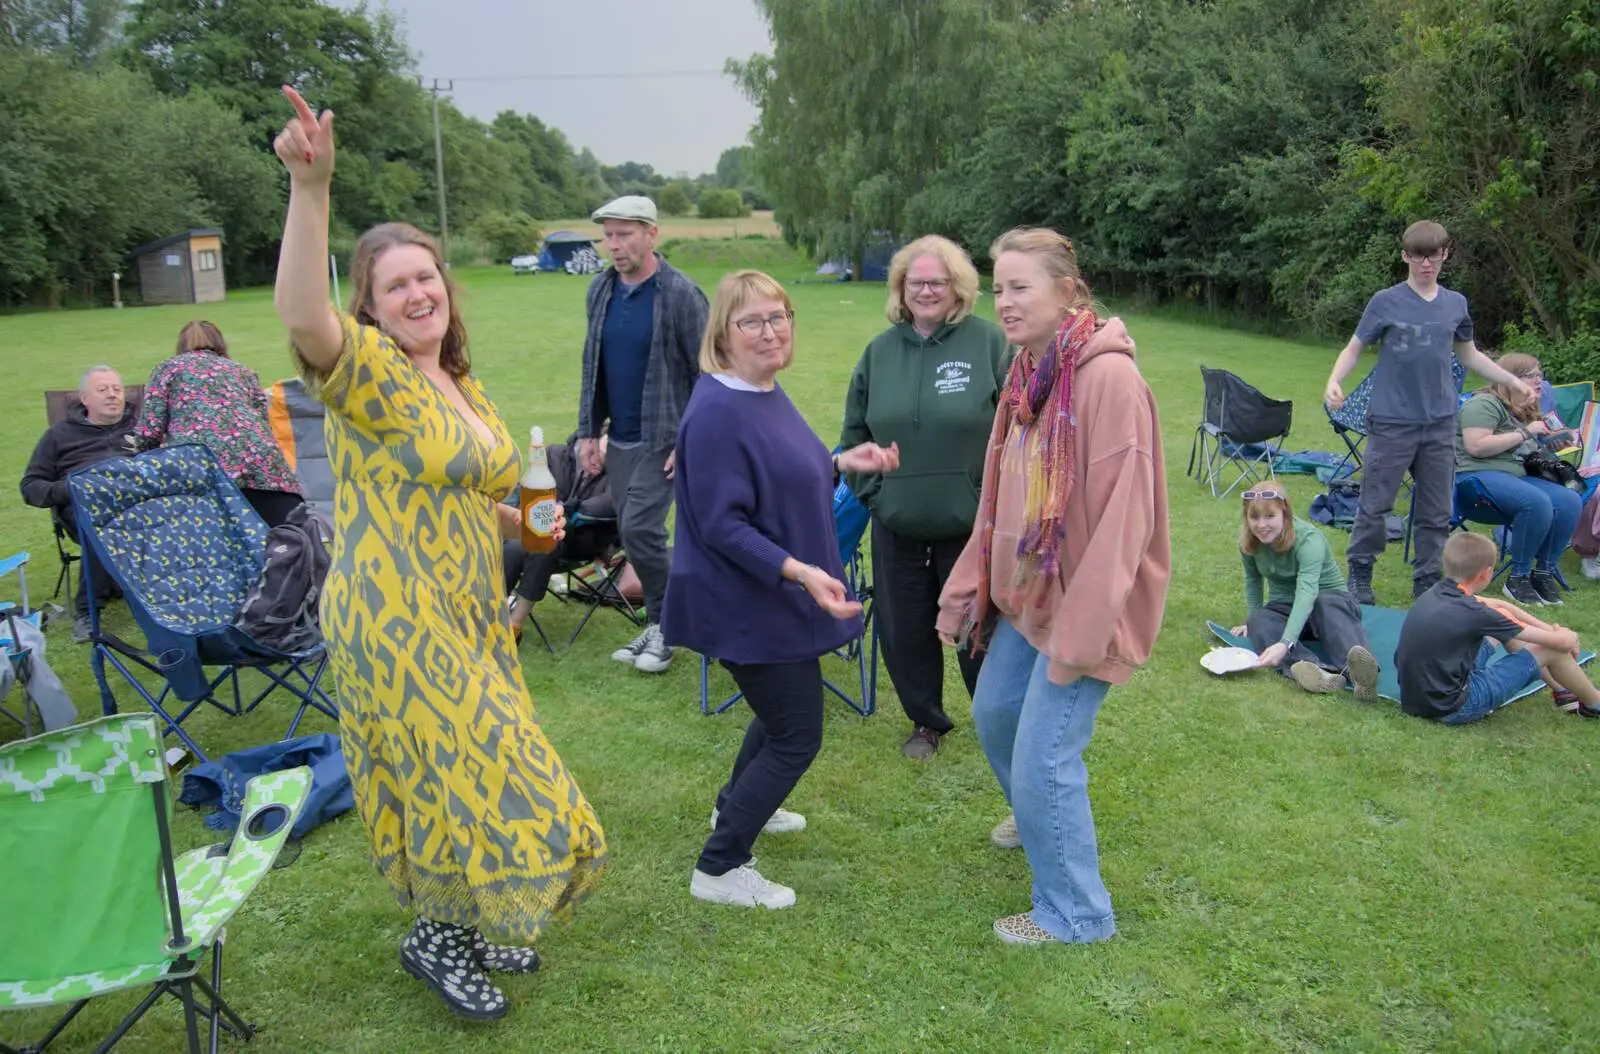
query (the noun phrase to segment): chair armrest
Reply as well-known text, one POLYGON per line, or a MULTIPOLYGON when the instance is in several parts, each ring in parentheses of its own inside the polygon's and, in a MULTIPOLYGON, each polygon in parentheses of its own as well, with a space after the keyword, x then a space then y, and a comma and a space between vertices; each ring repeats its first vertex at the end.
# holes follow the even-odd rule
POLYGON ((312 784, 311 768, 303 766, 257 776, 247 783, 239 827, 216 882, 191 912, 185 911, 185 936, 194 948, 204 948, 213 942, 218 931, 225 925, 271 868, 308 799, 312 784), (270 832, 260 829, 270 825, 270 832))
POLYGON ((8 574, 25 565, 30 559, 29 553, 25 551, 0 559, 0 575, 8 574))

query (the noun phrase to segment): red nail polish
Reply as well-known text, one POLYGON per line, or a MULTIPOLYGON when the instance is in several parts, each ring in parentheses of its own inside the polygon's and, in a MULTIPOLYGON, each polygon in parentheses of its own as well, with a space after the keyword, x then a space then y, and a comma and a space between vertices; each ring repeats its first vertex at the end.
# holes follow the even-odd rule
POLYGON ((313 160, 313 155, 311 151, 307 151, 305 156, 307 163, 311 163, 313 160))

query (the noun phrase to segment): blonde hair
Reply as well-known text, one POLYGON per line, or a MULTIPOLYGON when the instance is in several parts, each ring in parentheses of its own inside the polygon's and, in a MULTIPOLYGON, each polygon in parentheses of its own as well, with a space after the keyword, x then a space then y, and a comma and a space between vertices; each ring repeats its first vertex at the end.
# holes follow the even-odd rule
POLYGON ((1253 555, 1258 552, 1261 544, 1249 525, 1250 514, 1254 511, 1259 513, 1277 509, 1281 511, 1283 518, 1283 529, 1270 547, 1276 555, 1283 555, 1292 549, 1295 539, 1294 518, 1289 496, 1282 484, 1274 480, 1247 488, 1245 493, 1256 494, 1270 492, 1274 496, 1249 498, 1242 502, 1240 548, 1244 554, 1253 555))
MULTIPOLYGON (((1528 422, 1541 417, 1538 385, 1530 384, 1536 394, 1531 402, 1518 403, 1513 398, 1509 389, 1502 385, 1496 384, 1490 388, 1517 420, 1528 422)), ((1509 352, 1496 359, 1496 363, 1514 376, 1525 381, 1530 379, 1540 368, 1539 360, 1531 355, 1519 352, 1509 352)))
POLYGON ((182 354, 192 352, 210 352, 225 358, 229 357, 227 345, 218 327, 213 322, 202 320, 194 320, 187 323, 182 327, 176 345, 176 354, 182 354))
POLYGON ((1090 308, 1101 314, 1094 303, 1089 288, 1082 278, 1073 244, 1067 237, 1051 229, 1039 227, 1019 227, 1004 233, 991 244, 989 255, 996 262, 1003 253, 1019 252, 1038 256, 1047 275, 1059 282, 1071 282, 1072 290, 1068 295, 1068 309, 1090 308))
POLYGON ((393 222, 377 225, 360 236, 354 251, 351 266, 352 290, 349 306, 349 314, 364 325, 378 326, 378 321, 373 313, 375 263, 388 249, 408 245, 420 246, 429 253, 447 294, 449 307, 447 329, 440 348, 439 364, 451 376, 459 378, 470 374, 471 367, 464 324, 459 313, 458 287, 451 279, 437 246, 431 237, 409 224, 393 222))
POLYGON ((978 274, 967 253, 952 241, 939 235, 926 235, 911 242, 895 253, 888 269, 888 294, 886 313, 888 321, 893 324, 908 323, 913 319, 905 298, 905 281, 910 266, 915 260, 926 257, 937 259, 949 275, 950 288, 956 302, 945 319, 946 324, 955 325, 970 315, 976 303, 979 283, 978 274))
MULTIPOLYGON (((778 300, 792 315, 793 305, 784 287, 769 275, 756 270, 747 269, 730 273, 720 281, 714 296, 699 353, 699 369, 707 373, 727 373, 732 370, 728 358, 728 339, 734 315, 748 304, 758 300, 778 300)), ((791 359, 793 354, 791 326, 791 359)))
POLYGON ((1441 559, 1443 575, 1459 584, 1493 567, 1498 557, 1498 548, 1495 542, 1487 536, 1466 531, 1460 531, 1451 535, 1444 546, 1441 559))

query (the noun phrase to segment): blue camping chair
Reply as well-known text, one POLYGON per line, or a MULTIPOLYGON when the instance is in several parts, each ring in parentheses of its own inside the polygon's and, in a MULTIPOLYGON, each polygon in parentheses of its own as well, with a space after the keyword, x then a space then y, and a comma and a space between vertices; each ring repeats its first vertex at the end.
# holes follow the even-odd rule
POLYGON ((233 716, 250 712, 278 687, 300 700, 285 737, 294 737, 308 710, 314 709, 337 720, 337 706, 320 686, 327 660, 323 644, 291 654, 259 644, 232 625, 247 593, 260 577, 268 530, 204 445, 184 444, 91 465, 68 477, 82 546, 93 553, 99 567, 84 562, 92 644, 91 661, 106 715, 118 710, 104 670, 108 661, 200 762, 207 757, 181 724, 205 702, 233 716), (104 629, 90 575, 107 572, 124 593, 127 605, 146 640, 142 649, 126 642, 104 629), (245 668, 258 670, 270 682, 245 705, 237 676, 245 668), (165 682, 157 695, 144 687, 134 669, 155 674, 165 682), (224 683, 232 686, 231 702, 217 696, 224 683))
MULTIPOLYGON (((1466 530, 1468 522, 1494 527, 1493 535, 1498 545, 1498 557, 1491 583, 1509 570, 1511 563, 1509 552, 1512 537, 1512 515, 1498 506, 1480 480, 1474 476, 1464 476, 1457 479, 1454 494, 1454 510, 1451 522, 1451 530, 1466 530)), ((1553 570, 1556 580, 1566 590, 1572 590, 1557 565, 1553 570)))
MULTIPOLYGON (((825 677, 823 681, 824 688, 862 716, 869 716, 876 710, 878 645, 873 612, 870 578, 862 554, 862 544, 871 514, 841 478, 834 491, 834 518, 841 557, 845 571, 845 585, 863 605, 863 629, 861 634, 833 654, 856 667, 857 695, 852 695, 825 677)), ((714 659, 702 655, 700 689, 701 712, 707 716, 724 713, 742 698, 742 692, 736 692, 713 707, 711 700, 710 677, 714 659)))
MULTIPOLYGON (((37 628, 41 626, 41 611, 30 611, 25 567, 31 557, 28 552, 20 552, 0 560, 0 577, 13 573, 17 575, 21 598, 20 604, 9 601, 0 601, 0 650, 11 671, 10 681, 14 681, 21 694, 20 713, 1 704, 0 714, 22 726, 24 738, 34 736, 36 723, 41 730, 45 724, 27 688, 32 669, 31 651, 21 643, 16 627, 18 621, 29 621, 37 628)), ((0 705, 6 696, 0 693, 0 705)))

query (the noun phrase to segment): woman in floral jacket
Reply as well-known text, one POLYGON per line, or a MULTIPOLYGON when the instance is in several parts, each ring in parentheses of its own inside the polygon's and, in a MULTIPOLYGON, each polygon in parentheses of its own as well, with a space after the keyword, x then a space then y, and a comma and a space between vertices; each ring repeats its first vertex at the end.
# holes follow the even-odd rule
POLYGON ((212 451, 220 465, 270 527, 282 524, 291 510, 302 502, 301 486, 270 430, 267 396, 254 371, 229 357, 225 340, 213 322, 192 320, 181 330, 174 355, 156 366, 146 387, 140 417, 129 440, 139 449, 189 442, 203 443, 212 451))

